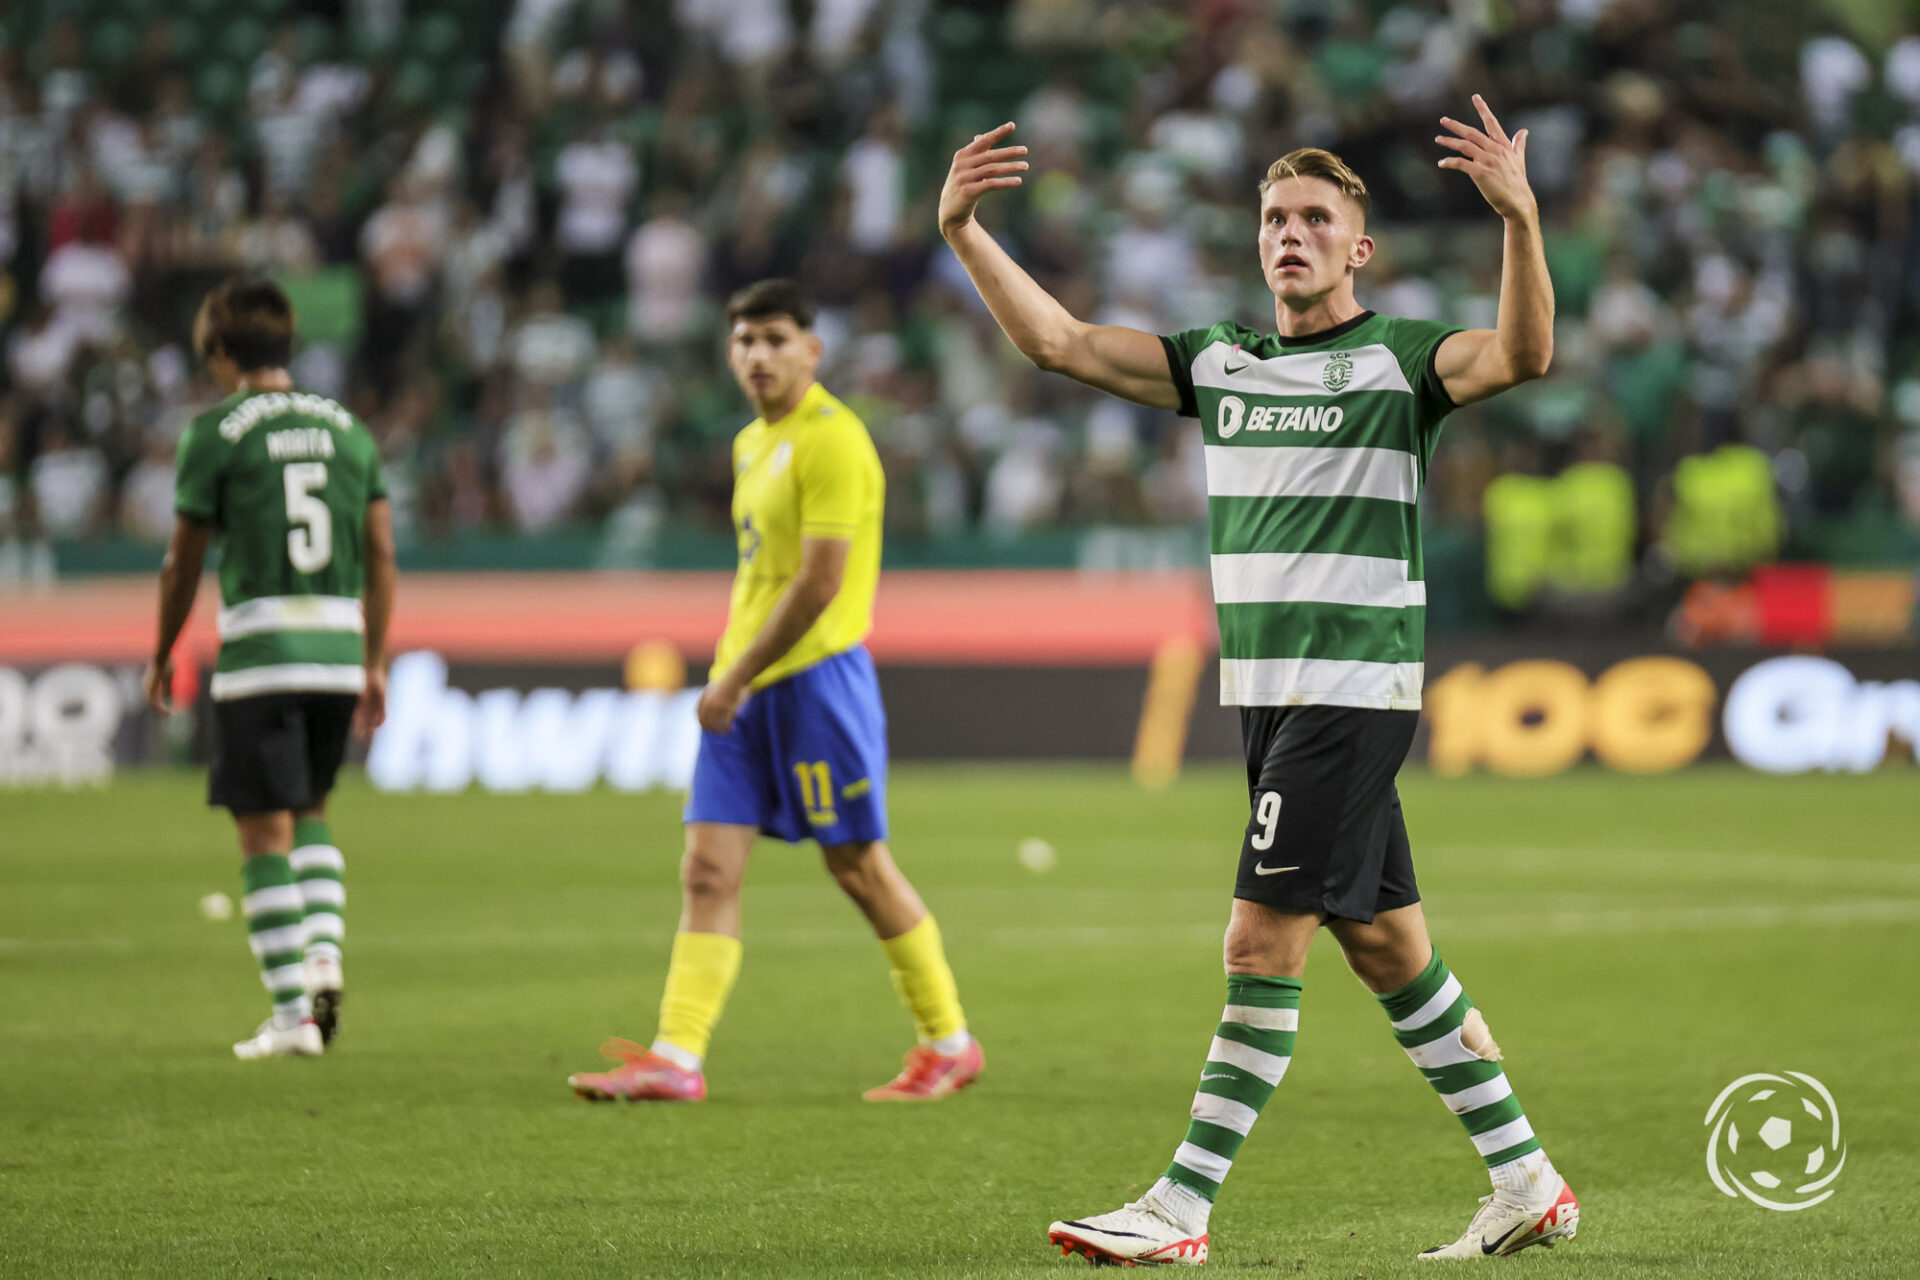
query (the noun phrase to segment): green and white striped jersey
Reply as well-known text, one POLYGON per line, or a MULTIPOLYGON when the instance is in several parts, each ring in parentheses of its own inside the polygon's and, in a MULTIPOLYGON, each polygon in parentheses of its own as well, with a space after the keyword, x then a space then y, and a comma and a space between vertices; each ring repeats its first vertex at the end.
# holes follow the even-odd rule
POLYGON ((1163 337, 1185 416, 1198 416, 1203 428, 1210 518, 1211 568, 1220 631, 1222 704, 1248 706, 1319 704, 1374 709, 1419 709, 1423 677, 1425 592, 1418 501, 1441 422, 1453 406, 1434 368, 1434 353, 1455 328, 1432 322, 1382 317, 1369 312, 1330 330, 1289 339, 1229 322, 1163 337))
POLYGON ((358 693, 364 686, 362 597, 365 575, 365 522, 368 503, 387 496, 378 447, 363 423, 335 401, 307 393, 241 390, 189 423, 177 451, 176 511, 215 526, 220 552, 220 652, 209 691, 217 701, 287 691, 358 693))

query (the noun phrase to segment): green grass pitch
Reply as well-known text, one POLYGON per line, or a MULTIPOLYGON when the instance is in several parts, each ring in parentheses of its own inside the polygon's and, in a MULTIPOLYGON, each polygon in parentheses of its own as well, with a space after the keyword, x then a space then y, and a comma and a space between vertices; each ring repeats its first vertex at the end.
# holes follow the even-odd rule
MULTIPOLYGON (((0 1273, 9 1276, 1068 1276, 1086 1265, 1047 1250, 1048 1221, 1115 1208, 1157 1176, 1174 1148, 1223 992, 1218 955, 1245 797, 1230 769, 1205 769, 1154 795, 1107 768, 900 769, 893 794, 896 852, 939 916, 989 1071, 969 1093, 931 1107, 872 1107, 858 1093, 891 1074, 912 1035, 874 943, 807 850, 762 844, 749 878, 746 965, 710 1058, 711 1102, 694 1108, 586 1105, 564 1087, 609 1032, 648 1037, 676 906, 677 806, 672 796, 390 797, 351 780, 335 797, 334 830, 348 858, 350 1002, 338 1051, 322 1061, 235 1062, 227 1048, 265 1013, 240 923, 203 920, 198 898, 239 888, 229 826, 186 774, 123 778, 103 793, 0 794, 0 1273), (1025 871, 1014 847, 1037 835, 1060 851, 1051 873, 1025 871)), ((1585 771, 1546 781, 1402 779, 1418 867, 1439 946, 1488 1017, 1534 1125, 1584 1201, 1580 1240, 1492 1265, 1517 1276, 1816 1276, 1920 1275, 1920 998, 1920 779, 1908 768, 1863 778, 1764 778, 1728 767, 1649 780, 1585 771), (1813 1073, 1834 1092, 1850 1147, 1833 1199, 1802 1213, 1772 1213, 1716 1192, 1703 1167, 1706 1106, 1737 1075, 1784 1068, 1813 1073)), ((1486 1184, 1467 1139, 1392 1041, 1383 1017, 1324 936, 1309 965, 1296 1061, 1237 1163, 1213 1222, 1213 1269, 1345 1277, 1431 1274, 1412 1254, 1459 1233, 1486 1184)))

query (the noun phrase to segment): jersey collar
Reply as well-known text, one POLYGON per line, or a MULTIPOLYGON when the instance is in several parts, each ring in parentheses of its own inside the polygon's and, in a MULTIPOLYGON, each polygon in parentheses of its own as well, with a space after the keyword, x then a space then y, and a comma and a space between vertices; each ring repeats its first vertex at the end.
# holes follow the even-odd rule
POLYGON ((1317 344, 1334 339, 1355 329, 1373 318, 1375 313, 1370 310, 1364 310, 1360 314, 1341 324, 1312 333, 1289 336, 1274 334, 1274 337, 1281 346, 1305 346, 1317 344))
POLYGON ((762 419, 763 424, 769 429, 777 429, 800 420, 802 416, 819 405, 827 394, 822 384, 816 380, 807 389, 791 411, 779 419, 769 422, 762 419))

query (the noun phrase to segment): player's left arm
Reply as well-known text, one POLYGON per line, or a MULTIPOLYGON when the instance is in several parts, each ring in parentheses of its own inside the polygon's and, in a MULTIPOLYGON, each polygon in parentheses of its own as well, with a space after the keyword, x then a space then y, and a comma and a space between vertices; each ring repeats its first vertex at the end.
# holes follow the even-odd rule
POLYGON ((173 681, 172 650, 190 616, 195 601, 212 532, 211 523, 179 513, 160 573, 158 635, 153 658, 142 681, 148 705, 163 716, 174 712, 171 692, 173 681))
POLYGON ((840 590, 851 543, 850 537, 803 536, 800 566, 758 634, 725 671, 715 673, 701 695, 696 713, 702 726, 713 733, 727 733, 755 678, 787 653, 810 631, 840 590))
POLYGON ((1434 366, 1450 399, 1457 405, 1484 399, 1547 373, 1552 358, 1554 299, 1544 253, 1537 202, 1527 179, 1525 164, 1527 129, 1509 138, 1483 99, 1478 94, 1472 99, 1485 130, 1443 117, 1442 124, 1453 133, 1435 140, 1456 153, 1439 161, 1440 167, 1465 172, 1505 223, 1502 279, 1495 330, 1466 330, 1445 338, 1436 352, 1434 366))

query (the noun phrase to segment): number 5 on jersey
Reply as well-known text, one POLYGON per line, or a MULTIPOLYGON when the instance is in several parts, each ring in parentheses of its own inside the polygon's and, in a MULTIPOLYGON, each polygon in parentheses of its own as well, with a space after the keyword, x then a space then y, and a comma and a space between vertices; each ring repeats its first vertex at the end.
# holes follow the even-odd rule
POLYGON ((287 538, 289 559, 294 569, 303 574, 317 573, 326 567, 332 556, 331 512, 322 499, 313 492, 324 488, 327 480, 327 465, 322 462, 289 463, 284 470, 286 513, 290 527, 287 538))

